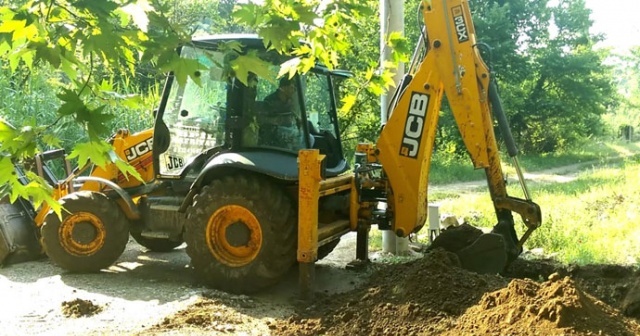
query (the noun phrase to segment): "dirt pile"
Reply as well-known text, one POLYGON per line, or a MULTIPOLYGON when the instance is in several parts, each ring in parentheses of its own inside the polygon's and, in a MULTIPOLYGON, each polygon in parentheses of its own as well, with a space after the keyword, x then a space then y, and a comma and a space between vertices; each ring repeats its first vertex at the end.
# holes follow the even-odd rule
POLYGON ((455 254, 438 249, 429 253, 426 257, 409 263, 396 265, 384 265, 372 275, 368 284, 357 290, 344 294, 322 298, 315 305, 308 307, 299 307, 296 315, 278 323, 275 334, 282 335, 315 335, 319 334, 342 335, 407 335, 432 334, 450 329, 454 324, 455 318, 468 308, 478 303, 483 294, 507 286, 507 281, 500 277, 474 274, 459 268, 459 262, 455 254))
POLYGON ((245 309, 254 307, 254 301, 246 296, 241 295, 239 296, 217 291, 208 291, 202 294, 203 296, 187 308, 167 317, 160 323, 152 327, 149 331, 172 330, 179 330, 184 333, 192 330, 218 332, 234 334, 237 330, 239 325, 249 322, 247 316, 240 313, 245 309))
POLYGON ((79 298, 71 301, 65 301, 61 303, 62 312, 65 317, 72 317, 76 318, 80 317, 91 316, 99 313, 103 310, 102 306, 94 304, 92 301, 80 299, 79 298))
POLYGON ((576 288, 574 281, 567 277, 561 278, 557 273, 551 276, 548 282, 538 283, 528 279, 513 279, 506 288, 490 293, 485 294, 480 302, 466 311, 456 322, 456 326, 444 335, 463 335, 468 334, 491 335, 500 334, 517 335, 635 335, 640 330, 636 324, 624 319, 617 310, 576 288))
POLYGON ((538 259, 528 260, 521 258, 514 261, 504 275, 511 278, 529 278, 540 282, 546 280, 551 274, 556 273, 563 277, 568 276, 574 279, 576 287, 615 308, 623 311, 628 310, 631 316, 640 317, 640 313, 633 314, 634 310, 628 308, 640 307, 640 286, 635 285, 640 276, 637 267, 609 264, 579 265, 564 265, 550 259, 538 259))
POLYGON ((456 256, 441 249, 435 249, 423 258, 407 264, 385 266, 374 272, 369 283, 361 288, 345 294, 320 298, 313 306, 299 306, 295 315, 277 323, 275 335, 377 335, 381 334, 404 335, 431 335, 435 334, 458 335, 555 335, 562 334, 585 335, 629 335, 640 334, 640 327, 624 317, 616 310, 592 296, 581 291, 570 278, 554 274, 546 282, 539 282, 529 279, 510 279, 496 275, 481 275, 461 269, 456 256))

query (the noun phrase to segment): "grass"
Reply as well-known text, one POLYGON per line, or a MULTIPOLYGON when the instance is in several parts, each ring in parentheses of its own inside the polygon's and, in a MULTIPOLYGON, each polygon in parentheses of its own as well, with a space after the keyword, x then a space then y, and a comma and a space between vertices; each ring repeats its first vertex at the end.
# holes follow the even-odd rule
MULTIPOLYGON (((565 182, 549 182, 530 185, 532 196, 542 209, 543 217, 542 226, 534 232, 525 245, 526 248, 542 248, 546 254, 553 254, 562 262, 582 264, 600 263, 637 264, 640 259, 640 186, 640 160, 636 155, 624 159, 603 164, 597 167, 590 168, 580 173, 572 180, 565 182)), ((471 224, 482 227, 491 227, 495 222, 495 216, 488 192, 484 189, 460 194, 455 197, 445 194, 435 195, 431 201, 439 201, 441 213, 451 213, 468 220, 471 224)), ((637 144, 615 144, 602 147, 618 153, 637 148, 637 144)), ((574 159, 580 157, 587 161, 599 158, 585 153, 573 156, 574 159)), ((516 225, 519 235, 523 234, 524 226, 518 217, 516 225)), ((508 193, 516 195, 519 187, 511 184, 508 193)), ((546 168, 550 167, 552 162, 541 165, 546 168)), ((566 164, 575 161, 557 160, 566 164)))

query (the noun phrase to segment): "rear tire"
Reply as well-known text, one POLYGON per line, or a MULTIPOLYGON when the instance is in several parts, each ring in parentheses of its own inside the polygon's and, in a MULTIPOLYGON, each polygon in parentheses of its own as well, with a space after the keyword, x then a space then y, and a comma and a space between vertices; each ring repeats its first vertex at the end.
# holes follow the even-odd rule
POLYGON ((78 191, 59 199, 63 209, 61 219, 53 211, 49 212, 41 229, 42 245, 48 257, 62 268, 75 272, 96 272, 111 265, 118 259, 125 249, 129 237, 128 220, 118 205, 102 193, 87 191, 78 191))
POLYGON ((207 285, 226 291, 236 293, 252 293, 274 284, 296 263, 296 213, 291 201, 278 186, 253 176, 235 175, 216 180, 203 188, 194 198, 193 204, 188 210, 188 223, 185 227, 186 250, 191 259, 191 263, 199 279, 207 285))

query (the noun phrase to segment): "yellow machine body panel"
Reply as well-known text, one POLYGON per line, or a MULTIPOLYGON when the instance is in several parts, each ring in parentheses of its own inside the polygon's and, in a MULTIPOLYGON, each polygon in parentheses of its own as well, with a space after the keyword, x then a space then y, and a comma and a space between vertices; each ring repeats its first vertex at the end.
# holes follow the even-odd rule
MULTIPOLYGON (((126 176, 113 164, 109 165, 104 168, 94 166, 91 172, 91 176, 103 178, 114 182, 123 188, 132 188, 154 180, 155 176, 153 168, 153 158, 152 154, 153 142, 153 129, 149 129, 132 134, 125 130, 121 130, 116 133, 112 140, 115 153, 118 157, 131 165, 140 174, 142 181, 130 176, 126 176)), ((85 182, 81 190, 101 190, 105 186, 100 186, 98 182, 85 182)))

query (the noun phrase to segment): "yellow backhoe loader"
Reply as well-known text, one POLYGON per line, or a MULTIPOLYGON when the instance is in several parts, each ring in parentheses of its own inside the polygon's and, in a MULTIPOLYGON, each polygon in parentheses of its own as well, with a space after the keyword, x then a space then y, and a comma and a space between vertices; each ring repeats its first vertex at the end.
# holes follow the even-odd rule
POLYGON ((5 199, 0 204, 0 208, 13 215, 0 224, 0 264, 11 264, 34 259, 43 255, 43 251, 64 268, 75 271, 95 271, 110 265, 119 257, 128 241, 129 233, 142 245, 154 251, 168 251, 182 244, 181 231, 183 216, 173 213, 163 215, 151 220, 153 213, 149 204, 156 195, 165 193, 162 185, 155 183, 152 161, 152 144, 153 130, 149 129, 132 135, 126 130, 120 130, 109 139, 114 148, 114 154, 131 164, 141 176, 142 182, 132 177, 127 178, 113 164, 104 169, 91 165, 71 169, 63 149, 52 150, 38 154, 30 163, 16 166, 16 172, 23 182, 29 183, 25 170, 30 170, 42 177, 53 187, 53 197, 61 202, 65 210, 59 219, 45 203, 36 211, 24 198, 12 205, 5 199), (59 179, 50 165, 52 161, 62 162, 66 175, 59 179))
POLYGON ((179 49, 181 57, 198 60, 209 70, 194 73, 199 83, 189 78, 183 86, 169 73, 152 131, 134 135, 121 132, 112 139, 118 153, 141 171, 146 183, 122 180, 114 166, 104 171, 94 169, 90 177, 72 175, 56 186, 66 211, 61 220, 53 213, 36 218, 46 254, 61 267, 76 271, 94 271, 115 262, 125 245, 128 230, 148 245, 157 244, 159 250, 170 249, 184 240, 196 276, 207 285, 231 292, 252 292, 272 285, 298 262, 303 289, 311 286, 315 261, 330 252, 345 233, 357 231, 356 258, 367 259, 367 234, 372 224, 403 237, 420 230, 427 218, 427 193, 429 169, 442 97, 446 95, 475 168, 485 170, 497 221, 493 231, 468 242, 454 234, 440 237, 461 241, 455 251, 465 267, 480 272, 500 272, 521 253, 523 243, 541 223, 541 209, 531 200, 515 157, 517 150, 510 133, 493 78, 478 49, 467 0, 422 1, 421 9, 425 25, 407 76, 397 90, 377 143, 358 145, 354 167, 344 159, 338 122, 339 84, 349 73, 317 65, 307 72, 279 82, 252 73, 243 83, 231 71, 237 58, 251 54, 272 65, 274 71, 289 58, 265 49, 262 39, 249 35, 226 35, 198 38, 179 49), (508 196, 493 128, 494 115, 499 123, 509 154, 513 157, 524 190, 525 200, 508 196), (522 238, 517 236, 512 212, 520 214, 527 229, 522 238), (229 53, 229 42, 243 47, 237 54, 229 53), (79 191, 69 189, 73 181, 84 182, 79 191))

